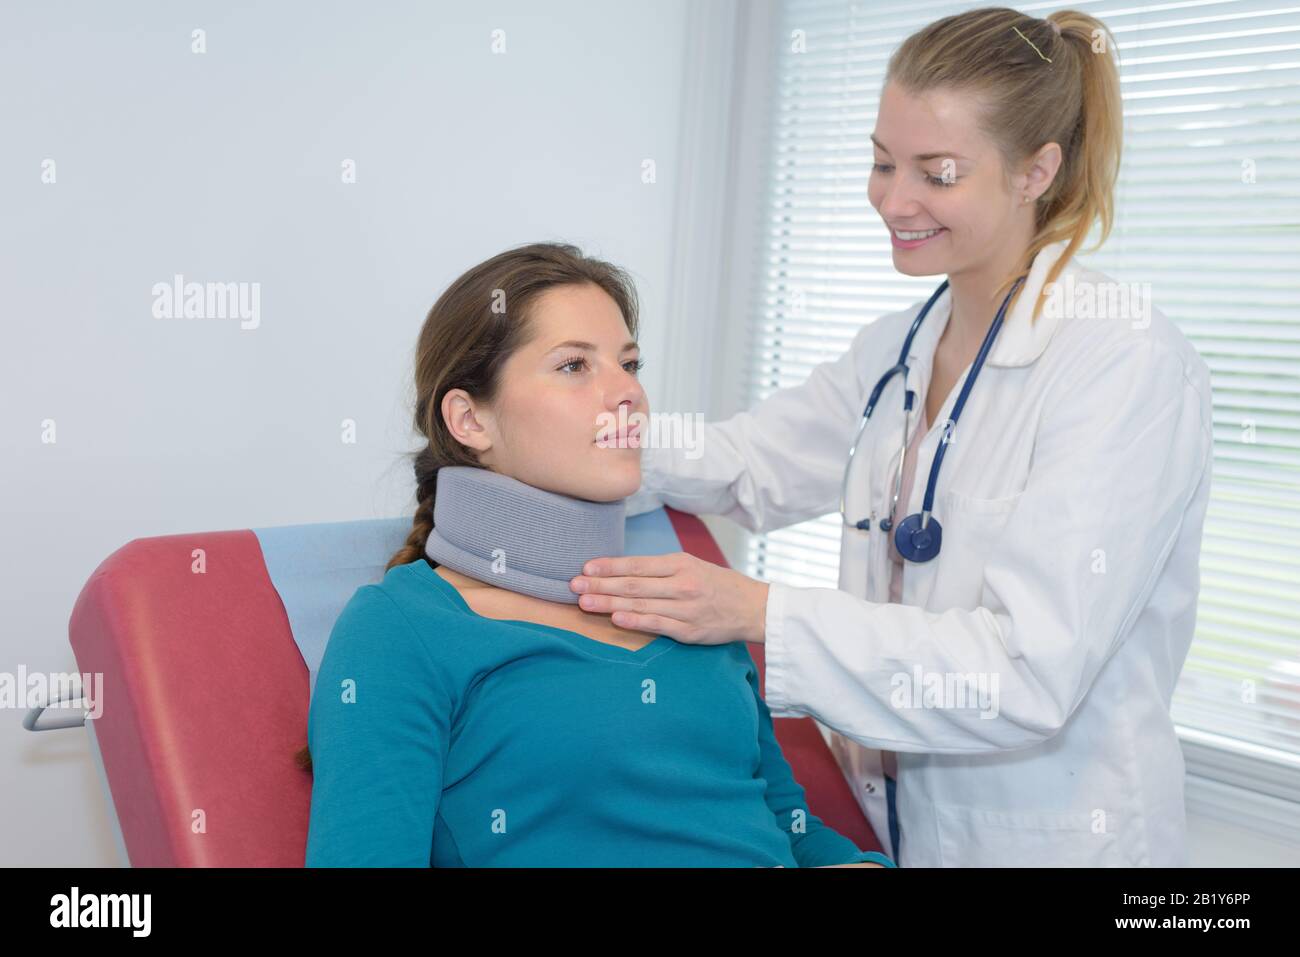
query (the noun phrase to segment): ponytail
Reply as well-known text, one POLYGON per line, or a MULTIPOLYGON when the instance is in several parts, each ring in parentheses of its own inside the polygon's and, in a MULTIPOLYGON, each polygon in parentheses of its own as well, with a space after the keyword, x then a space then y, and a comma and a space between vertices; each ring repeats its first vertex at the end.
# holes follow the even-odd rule
MULTIPOLYGON (((1047 275, 1032 314, 1036 318, 1050 284, 1056 280, 1067 263, 1082 247, 1094 222, 1099 224, 1099 236, 1092 249, 1099 248, 1110 234, 1115 218, 1115 187, 1119 173, 1123 135, 1122 101, 1115 41, 1105 24, 1090 15, 1073 10, 1062 10, 1047 16, 1047 20, 1060 34, 1059 48, 1077 73, 1080 96, 1079 111, 1069 133, 1069 144, 1052 136, 1063 148, 1063 162, 1049 190, 1039 200, 1037 230, 1016 275, 1026 273, 1035 256, 1044 247, 1066 239, 1070 241, 1047 275)), ((1014 281, 1014 276, 1005 281, 1004 289, 1014 281)))
POLYGON ((399 565, 407 564, 420 558, 425 558, 425 546, 434 526, 434 509, 438 471, 441 465, 436 461, 431 446, 427 446, 415 457, 416 491, 417 505, 411 529, 403 545, 390 559, 385 567, 385 572, 399 565))

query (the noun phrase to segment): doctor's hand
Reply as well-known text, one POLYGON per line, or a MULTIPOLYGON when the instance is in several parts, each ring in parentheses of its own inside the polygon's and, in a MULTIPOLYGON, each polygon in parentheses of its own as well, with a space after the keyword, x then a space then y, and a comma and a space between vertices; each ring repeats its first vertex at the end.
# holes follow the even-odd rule
POLYGON ((588 612, 612 614, 612 624, 657 635, 662 634, 683 643, 713 645, 736 641, 764 642, 768 584, 679 551, 666 555, 601 557, 585 563, 582 575, 571 580, 571 589, 580 595, 579 606, 588 612))

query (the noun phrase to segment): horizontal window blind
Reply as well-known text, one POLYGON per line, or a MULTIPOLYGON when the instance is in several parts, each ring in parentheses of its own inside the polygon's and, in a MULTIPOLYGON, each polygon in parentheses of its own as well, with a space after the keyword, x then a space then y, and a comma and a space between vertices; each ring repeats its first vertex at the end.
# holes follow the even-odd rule
MULTIPOLYGON (((1244 0, 1123 4, 1082 1, 1018 6, 1035 17, 1069 6, 1103 19, 1118 40, 1125 114, 1125 140, 1115 227, 1102 250, 1081 255, 1084 262, 1126 282, 1150 283, 1154 303, 1186 332, 1211 367, 1214 393, 1214 485, 1202 551, 1202 582, 1196 638, 1172 706, 1177 723, 1279 753, 1300 754, 1300 276, 1300 30, 1300 6, 1244 0)), ((788 0, 783 4, 770 128, 758 293, 742 401, 749 407, 776 390, 803 382, 816 364, 842 355, 860 325, 929 296, 937 277, 904 277, 893 270, 888 232, 867 200, 872 131, 887 58, 906 36, 932 20, 982 3, 788 0), (791 50, 795 30, 802 31, 804 53, 791 50)), ((836 513, 750 539, 748 573, 793 585, 834 587, 838 580, 840 516, 836 513)))

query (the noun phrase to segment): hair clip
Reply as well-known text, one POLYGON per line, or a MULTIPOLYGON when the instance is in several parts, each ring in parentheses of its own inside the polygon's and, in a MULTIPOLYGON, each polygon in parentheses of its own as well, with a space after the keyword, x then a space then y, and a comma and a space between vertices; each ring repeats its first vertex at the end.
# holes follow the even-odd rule
POLYGON ((1051 62, 1050 58, 1046 57, 1042 53, 1032 41, 1016 27, 1013 27, 1016 33, 1022 37, 1035 51, 1039 56, 1039 57, 1047 62, 1051 62))

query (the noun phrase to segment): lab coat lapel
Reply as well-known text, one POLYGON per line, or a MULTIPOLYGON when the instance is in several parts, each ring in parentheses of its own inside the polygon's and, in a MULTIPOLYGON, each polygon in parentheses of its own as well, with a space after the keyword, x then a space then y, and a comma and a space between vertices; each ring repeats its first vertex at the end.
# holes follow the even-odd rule
MULTIPOLYGON (((1019 297, 1006 315, 972 392, 998 387, 996 368, 1030 365, 1041 356, 1060 324, 1060 311, 1044 308, 1033 323, 1030 317, 1047 275, 1069 243, 1064 241, 1046 246, 1034 259, 1019 297)), ((943 423, 951 416, 956 400, 972 370, 969 365, 955 383, 940 410, 935 423, 928 423, 927 435, 918 448, 913 484, 900 497, 900 515, 909 515, 921 511, 926 486, 933 460, 943 439, 943 423)), ((951 298, 946 292, 934 306, 935 319, 942 312, 942 322, 936 322, 935 331, 923 341, 919 331, 912 351, 918 375, 917 402, 919 408, 925 401, 930 383, 935 348, 951 315, 951 298)), ((903 575, 902 603, 926 607, 932 593, 937 562, 908 564, 903 575)), ((941 473, 934 504, 937 515, 942 512, 944 481, 941 473)), ((962 415, 962 425, 971 425, 976 420, 967 418, 974 411, 969 403, 962 415)), ((1072 258, 1066 263, 1060 278, 1079 268, 1072 258)), ((950 448, 944 464, 950 475, 954 464, 950 448)), ((883 574, 887 575, 893 570, 886 564, 883 574)))
MULTIPOLYGON (((1004 319, 1003 325, 986 360, 985 366, 1011 367, 1029 365, 1041 356, 1060 324, 1062 310, 1049 308, 1046 301, 1037 318, 1031 323, 1030 318, 1040 292, 1044 287, 1047 275, 1068 245, 1068 241, 1062 241, 1043 247, 1034 259, 1020 295, 1004 319)), ((1073 257, 1065 265, 1056 282, 1063 282, 1068 274, 1078 271, 1080 267, 1073 257)))

